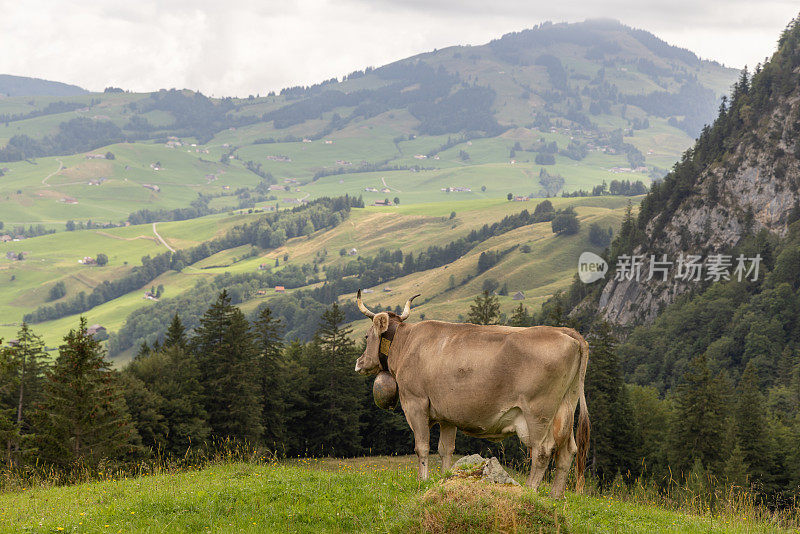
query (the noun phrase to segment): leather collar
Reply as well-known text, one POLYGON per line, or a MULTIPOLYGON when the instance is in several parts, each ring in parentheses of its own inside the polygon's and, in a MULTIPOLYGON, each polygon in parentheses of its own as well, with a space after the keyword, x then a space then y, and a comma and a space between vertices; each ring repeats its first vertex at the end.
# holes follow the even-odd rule
POLYGON ((379 353, 379 359, 381 367, 383 371, 389 372, 388 359, 390 347, 395 335, 397 327, 399 323, 390 320, 387 330, 380 336, 379 353))

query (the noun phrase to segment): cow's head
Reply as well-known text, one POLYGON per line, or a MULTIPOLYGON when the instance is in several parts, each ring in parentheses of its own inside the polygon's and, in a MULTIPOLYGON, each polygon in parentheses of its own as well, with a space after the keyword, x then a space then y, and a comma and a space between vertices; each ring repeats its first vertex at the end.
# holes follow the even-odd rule
POLYGON ((366 345, 364 353, 359 357, 356 363, 355 371, 364 375, 376 374, 382 370, 380 355, 381 339, 383 335, 389 330, 391 326, 395 326, 405 320, 410 315, 411 303, 418 295, 411 297, 406 303, 403 312, 399 315, 392 312, 385 312, 375 313, 368 309, 363 303, 361 297, 361 290, 358 290, 357 297, 357 303, 360 310, 364 315, 372 320, 372 324, 365 337, 366 341, 366 345))

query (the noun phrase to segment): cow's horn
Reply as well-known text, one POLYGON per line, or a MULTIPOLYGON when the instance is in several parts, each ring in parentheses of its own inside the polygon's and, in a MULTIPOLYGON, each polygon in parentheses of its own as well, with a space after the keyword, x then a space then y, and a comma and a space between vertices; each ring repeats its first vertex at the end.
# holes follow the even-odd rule
POLYGON ((360 288, 357 293, 357 304, 359 309, 365 316, 369 318, 373 318, 376 314, 368 309, 363 303, 361 296, 362 292, 360 288))
POLYGON ((406 303, 403 311, 399 318, 402 321, 408 318, 410 314, 411 308, 411 304, 414 299, 420 296, 420 294, 419 294, 412 296, 406 303))

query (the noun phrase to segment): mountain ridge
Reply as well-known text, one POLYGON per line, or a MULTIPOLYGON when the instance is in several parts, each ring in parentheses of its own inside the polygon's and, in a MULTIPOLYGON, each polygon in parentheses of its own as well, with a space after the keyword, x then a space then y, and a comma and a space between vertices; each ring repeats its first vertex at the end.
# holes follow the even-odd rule
POLYGON ((33 77, 18 76, 6 74, 0 74, 0 96, 75 96, 89 93, 89 91, 75 85, 33 77))

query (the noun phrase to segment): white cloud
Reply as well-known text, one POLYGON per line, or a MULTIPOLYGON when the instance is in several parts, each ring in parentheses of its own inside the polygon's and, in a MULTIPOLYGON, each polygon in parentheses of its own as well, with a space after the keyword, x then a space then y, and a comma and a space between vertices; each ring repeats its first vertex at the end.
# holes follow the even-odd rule
POLYGON ((140 91, 182 86, 218 96, 263 93, 286 86, 313 83, 371 65, 376 66, 421 52, 456 44, 481 44, 510 31, 520 30, 545 20, 576 21, 599 16, 616 18, 627 24, 651 31, 669 42, 693 50, 701 56, 734 66, 753 65, 772 52, 781 29, 797 14, 794 2, 771 0, 759 3, 741 0, 646 2, 631 0, 613 0, 599 4, 585 0, 569 3, 468 0, 436 2, 417 0, 301 0, 297 2, 182 0, 160 2, 155 0, 45 1, 29 3, 0 0, 0 72, 71 82, 97 91, 110 84, 140 91))

